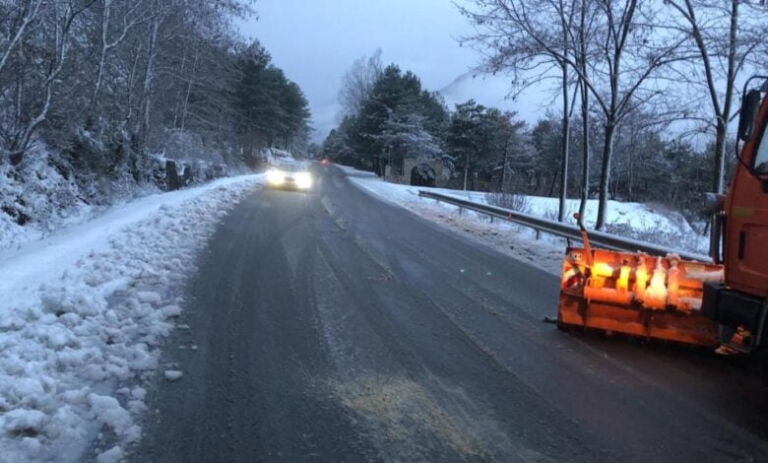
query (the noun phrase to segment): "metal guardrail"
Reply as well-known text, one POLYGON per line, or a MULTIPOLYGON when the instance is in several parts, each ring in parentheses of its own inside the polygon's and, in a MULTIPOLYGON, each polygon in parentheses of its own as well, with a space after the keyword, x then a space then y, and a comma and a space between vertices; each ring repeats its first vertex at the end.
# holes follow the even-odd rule
MULTIPOLYGON (((432 199, 501 219, 519 224, 554 235, 575 240, 581 240, 580 230, 577 226, 530 215, 499 207, 470 201, 452 196, 427 191, 419 190, 419 196, 432 199)), ((652 255, 663 256, 672 253, 678 254, 682 259, 704 262, 711 262, 711 258, 705 255, 677 250, 654 244, 597 231, 589 231, 590 242, 599 247, 630 252, 644 252, 652 255)))

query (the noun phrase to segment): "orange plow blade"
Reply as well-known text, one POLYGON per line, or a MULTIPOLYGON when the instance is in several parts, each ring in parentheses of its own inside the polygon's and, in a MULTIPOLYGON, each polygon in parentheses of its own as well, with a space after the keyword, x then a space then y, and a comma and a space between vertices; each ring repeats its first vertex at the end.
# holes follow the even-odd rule
POLYGON ((723 280, 723 266, 683 260, 677 256, 657 257, 644 254, 633 254, 598 249, 589 251, 578 248, 569 248, 564 259, 557 325, 562 329, 580 328, 597 330, 609 334, 618 333, 650 339, 663 340, 716 348, 719 344, 717 323, 700 315, 703 281, 723 280))

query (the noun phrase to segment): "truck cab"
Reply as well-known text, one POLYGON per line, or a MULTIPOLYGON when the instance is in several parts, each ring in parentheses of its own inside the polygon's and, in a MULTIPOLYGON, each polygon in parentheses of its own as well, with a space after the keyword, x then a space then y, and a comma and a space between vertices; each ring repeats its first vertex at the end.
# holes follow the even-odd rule
POLYGON ((739 139, 744 142, 728 193, 723 204, 724 219, 720 224, 721 228, 718 234, 721 240, 722 255, 712 255, 717 260, 722 260, 725 268, 725 278, 723 282, 711 282, 704 285, 702 310, 703 314, 719 322, 722 326, 721 333, 726 338, 741 333, 740 341, 745 350, 758 352, 768 364, 768 306, 766 302, 768 298, 768 132, 768 98, 762 98, 759 90, 744 92, 738 132, 739 139))

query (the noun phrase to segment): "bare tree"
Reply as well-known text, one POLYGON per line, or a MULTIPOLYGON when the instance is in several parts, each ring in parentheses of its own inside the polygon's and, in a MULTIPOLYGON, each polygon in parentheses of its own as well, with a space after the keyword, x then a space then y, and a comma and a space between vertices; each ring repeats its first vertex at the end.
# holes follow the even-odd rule
POLYGON ((649 85, 658 69, 680 59, 677 51, 686 38, 668 32, 662 33, 656 28, 655 5, 634 0, 591 0, 597 11, 594 39, 590 44, 588 68, 590 72, 585 74, 583 64, 578 63, 574 55, 563 53, 561 36, 552 32, 552 23, 558 20, 540 2, 531 0, 474 0, 482 12, 476 23, 481 32, 474 38, 490 46, 495 53, 492 58, 500 60, 512 60, 517 55, 546 54, 566 63, 588 90, 604 118, 603 147, 600 178, 598 216, 595 228, 602 229, 606 219, 615 130, 625 117, 640 105, 648 102, 661 92, 649 85))
POLYGON ((562 111, 561 159, 560 168, 561 181, 560 186, 558 219, 563 222, 565 213, 568 177, 568 164, 570 133, 571 99, 570 94, 569 59, 575 59, 574 44, 571 31, 578 3, 576 0, 545 0, 537 3, 536 18, 529 18, 532 22, 536 22, 541 31, 549 35, 548 40, 549 47, 544 47, 521 29, 505 21, 509 19, 507 12, 515 8, 514 2, 523 7, 525 2, 501 0, 479 0, 475 2, 477 9, 460 7, 461 12, 477 26, 476 34, 464 40, 481 44, 481 51, 484 55, 484 63, 479 67, 481 71, 492 73, 504 72, 512 76, 513 94, 517 95, 539 80, 551 77, 556 75, 561 93, 562 111), (552 24, 558 24, 553 33, 552 24), (549 23, 545 30, 544 21, 549 23), (489 44, 491 52, 486 51, 489 44))
POLYGON ((575 43, 574 49, 576 65, 579 69, 578 76, 578 87, 580 102, 580 111, 582 126, 581 142, 582 154, 582 164, 579 213, 580 217, 585 217, 587 201, 589 196, 591 139, 590 128, 590 93, 584 79, 589 75, 588 63, 591 59, 590 48, 594 35, 594 28, 597 10, 592 0, 579 0, 578 13, 578 22, 574 24, 572 39, 575 43))
POLYGON ((32 118, 22 125, 10 145, 10 162, 15 165, 21 162, 37 127, 47 119, 53 98, 54 88, 59 76, 65 65, 70 45, 70 33, 77 17, 89 8, 95 0, 80 2, 70 0, 65 2, 55 2, 47 4, 44 13, 48 19, 47 24, 54 30, 53 47, 48 68, 43 80, 42 91, 44 95, 41 107, 32 118))
POLYGON ((677 80, 701 89, 706 93, 711 109, 711 116, 707 119, 715 134, 715 147, 714 168, 712 188, 714 192, 721 193, 724 189, 724 164, 728 126, 732 114, 734 94, 738 78, 744 71, 753 56, 768 49, 763 43, 765 7, 753 5, 744 0, 669 0, 665 2, 676 15, 670 25, 684 32, 689 36, 695 50, 686 66, 681 66, 675 76, 677 80), (756 15, 757 20, 742 16, 745 8, 753 9, 762 8, 756 15), (694 72, 691 79, 691 68, 703 71, 704 78, 697 78, 700 72, 694 72))
POLYGON ((6 15, 6 20, 10 20, 11 27, 8 42, 4 45, 0 61, 0 74, 1 74, 16 46, 20 43, 27 32, 30 25, 38 16, 43 0, 23 0, 17 6, 7 5, 3 5, 0 9, 6 15))
POLYGON ((155 65, 157 53, 157 43, 159 28, 163 19, 161 15, 156 15, 149 25, 148 29, 147 54, 141 96, 141 117, 134 133, 138 141, 140 147, 146 143, 147 135, 150 126, 151 96, 153 82, 155 75, 155 65))
MULTIPOLYGON (((210 134, 230 125, 226 121, 234 115, 228 92, 234 87, 237 71, 234 67, 239 41, 231 22, 232 17, 251 13, 249 0, 135 0, 131 1, 99 0, 21 0, 0 4, 0 79, 0 152, 15 165, 19 165, 35 139, 65 151, 75 159, 85 160, 84 144, 99 145, 102 152, 108 145, 116 157, 124 157, 131 149, 114 148, 124 142, 123 137, 132 135, 134 140, 132 156, 143 156, 147 147, 148 133, 178 125, 165 122, 166 108, 177 108, 178 120, 183 128, 193 125, 195 131, 210 134), (201 128, 205 123, 211 130, 201 128)), ((233 136, 234 129, 220 131, 222 137, 233 136)))
POLYGON ((114 31, 111 30, 113 21, 113 0, 101 0, 102 4, 101 13, 101 21, 100 52, 96 79, 90 105, 93 107, 98 99, 103 80, 104 72, 109 53, 123 42, 130 31, 136 26, 148 20, 149 16, 146 12, 146 6, 144 0, 139 0, 128 2, 118 2, 120 17, 120 26, 114 31))
POLYGON ((362 57, 354 61, 351 67, 344 75, 342 79, 342 85, 338 96, 342 109, 342 115, 348 116, 359 113, 362 108, 363 103, 367 101, 374 84, 381 75, 383 71, 383 66, 381 60, 381 49, 374 52, 370 57, 362 57))
MULTIPOLYGON (((562 79, 561 85, 563 106, 561 150, 561 162, 560 171, 561 179, 558 214, 558 220, 562 222, 565 218, 568 183, 568 163, 570 139, 570 125, 571 113, 569 93, 569 67, 566 60, 554 57, 561 69, 562 79)), ((571 0, 566 7, 564 0, 556 0, 553 4, 554 9, 559 15, 560 32, 562 36, 562 50, 563 56, 575 56, 571 35, 577 2, 571 0)))

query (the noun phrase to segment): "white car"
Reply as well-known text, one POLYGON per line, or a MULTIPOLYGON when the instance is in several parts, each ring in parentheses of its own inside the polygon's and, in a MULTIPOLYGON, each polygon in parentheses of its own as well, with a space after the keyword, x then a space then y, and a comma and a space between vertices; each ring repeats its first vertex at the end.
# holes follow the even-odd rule
POLYGON ((312 188, 313 183, 313 179, 307 165, 302 163, 287 163, 268 168, 266 173, 267 187, 271 188, 280 189, 306 191, 312 188))

